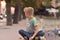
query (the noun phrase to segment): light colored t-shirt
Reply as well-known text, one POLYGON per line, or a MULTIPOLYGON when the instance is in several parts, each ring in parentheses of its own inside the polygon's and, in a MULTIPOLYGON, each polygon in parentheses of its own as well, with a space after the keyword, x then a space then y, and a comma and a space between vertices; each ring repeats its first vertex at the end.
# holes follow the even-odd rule
POLYGON ((6 10, 6 2, 5 1, 1 1, 1 13, 4 14, 5 14, 6 10))
POLYGON ((6 2, 5 1, 1 1, 1 7, 4 8, 6 7, 6 2))
POLYGON ((27 27, 26 31, 30 33, 33 33, 34 31, 34 27, 38 25, 37 22, 36 18, 34 16, 33 18, 29 20, 28 18, 27 21, 27 27))

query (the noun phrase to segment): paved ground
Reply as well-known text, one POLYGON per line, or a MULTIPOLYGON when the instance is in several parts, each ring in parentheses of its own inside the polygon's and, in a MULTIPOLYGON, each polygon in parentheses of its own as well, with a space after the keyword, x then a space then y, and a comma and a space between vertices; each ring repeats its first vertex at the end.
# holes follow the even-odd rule
MULTIPOLYGON (((23 20, 18 23, 20 24, 13 24, 13 26, 6 26, 5 23, 6 25, 5 21, 1 22, 0 20, 0 40, 24 40, 22 39, 18 39, 21 37, 18 33, 19 28, 20 29, 24 29, 25 31, 25 27, 26 23, 25 25, 26 21, 24 20, 23 20)), ((53 33, 49 36, 46 34, 48 40, 60 40, 59 38, 60 38, 60 37, 56 37, 55 36, 53 33)), ((56 20, 49 20, 45 20, 45 22, 47 25, 48 26, 53 26, 54 22, 55 24, 56 22, 56 20)), ((59 23, 60 25, 60 20, 57 20, 57 23, 59 23)))
MULTIPOLYGON (((20 40, 19 37, 22 37, 18 34, 18 30, 25 27, 22 27, 26 24, 21 22, 19 24, 15 24, 12 26, 6 26, 5 23, 0 23, 0 40, 20 40), (24 25, 23 26, 23 24, 24 24, 24 25)), ((24 20, 23 21, 24 23, 24 20)))

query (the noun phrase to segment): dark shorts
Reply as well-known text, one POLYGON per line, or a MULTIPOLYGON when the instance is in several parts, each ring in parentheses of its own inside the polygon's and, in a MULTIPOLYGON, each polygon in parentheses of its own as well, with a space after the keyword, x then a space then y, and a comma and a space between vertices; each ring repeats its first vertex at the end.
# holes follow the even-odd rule
MULTIPOLYGON (((19 34, 24 37, 30 38, 34 33, 30 33, 23 30, 19 30, 19 34)), ((37 37, 44 36, 45 32, 42 30, 38 32, 36 36, 37 37)))

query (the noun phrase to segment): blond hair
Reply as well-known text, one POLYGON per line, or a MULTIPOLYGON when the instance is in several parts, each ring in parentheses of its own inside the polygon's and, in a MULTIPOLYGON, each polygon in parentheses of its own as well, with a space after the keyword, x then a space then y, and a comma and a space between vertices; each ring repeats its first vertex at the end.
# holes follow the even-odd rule
POLYGON ((34 8, 30 7, 25 7, 24 10, 25 14, 27 12, 31 15, 35 14, 34 13, 34 8))

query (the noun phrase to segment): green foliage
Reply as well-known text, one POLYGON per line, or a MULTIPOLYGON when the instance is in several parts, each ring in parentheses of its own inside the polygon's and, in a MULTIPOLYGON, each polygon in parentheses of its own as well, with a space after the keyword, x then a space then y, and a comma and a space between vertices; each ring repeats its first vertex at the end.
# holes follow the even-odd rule
POLYGON ((18 2, 18 0, 12 0, 11 3, 12 6, 15 6, 16 2, 18 2))
POLYGON ((60 0, 55 0, 57 4, 59 1, 60 3, 60 0))
POLYGON ((46 7, 50 7, 51 6, 50 1, 51 0, 47 0, 45 1, 46 3, 46 7))
MULTIPOLYGON (((23 2, 22 6, 21 4, 22 8, 27 7, 32 7, 36 9, 36 0, 22 0, 22 4, 23 2)), ((15 6, 16 2, 18 2, 18 0, 12 0, 11 3, 11 5, 15 6)))
MULTIPOLYGON (((23 3, 21 6, 22 8, 27 7, 32 7, 36 9, 37 8, 36 1, 37 0, 22 0, 22 4, 23 3)), ((44 0, 46 8, 47 7, 51 7, 50 0, 44 0)), ((13 0, 11 1, 11 5, 15 6, 13 5, 17 4, 15 3, 19 1, 17 0, 13 0)), ((40 0, 40 5, 41 3, 41 1, 43 0, 40 0)))
MULTIPOLYGON (((36 4, 36 0, 22 0, 23 6, 22 4, 22 8, 27 7, 32 7, 36 9, 37 8, 36 4)), ((50 7, 50 0, 45 0, 45 5, 46 7, 50 7)), ((12 0, 11 3, 11 5, 15 5, 16 2, 18 2, 18 0, 12 0)), ((40 4, 41 2, 43 0, 40 0, 40 4)))
POLYGON ((27 7, 31 7, 36 8, 36 0, 23 0, 21 1, 25 4, 22 6, 27 7))

